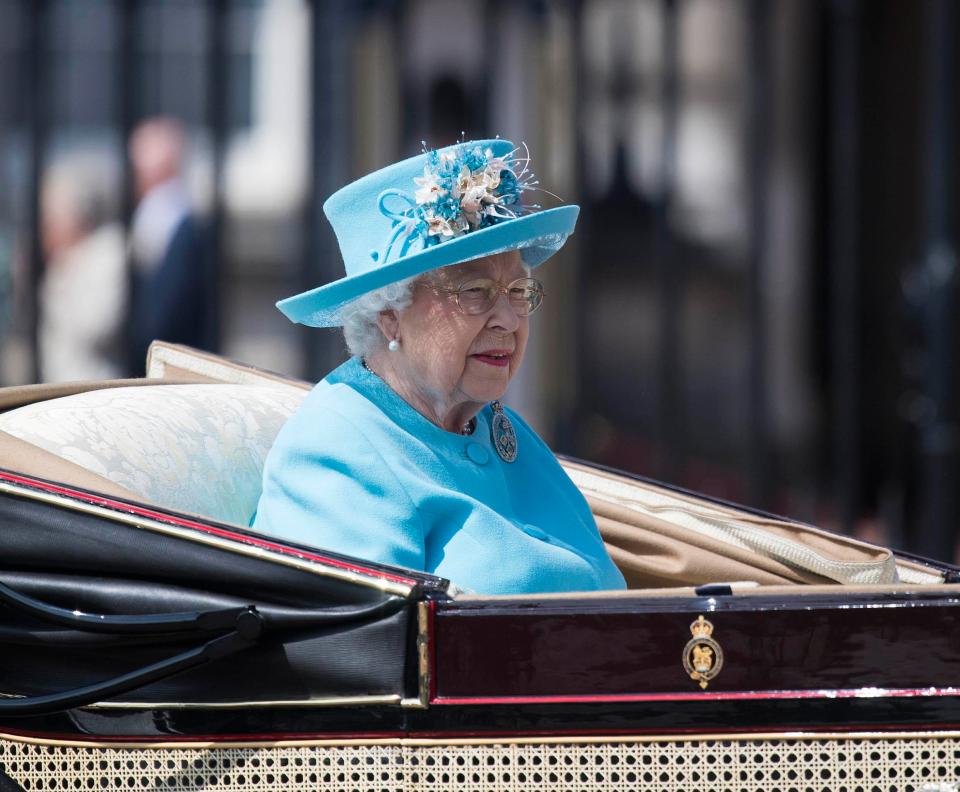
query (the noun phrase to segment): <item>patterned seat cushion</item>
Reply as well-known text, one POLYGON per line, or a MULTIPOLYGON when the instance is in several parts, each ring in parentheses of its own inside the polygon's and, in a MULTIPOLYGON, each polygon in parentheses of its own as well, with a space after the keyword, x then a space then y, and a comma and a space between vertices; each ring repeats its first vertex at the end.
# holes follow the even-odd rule
POLYGON ((306 395, 305 391, 280 385, 187 384, 125 387, 91 391, 27 405, 0 415, 1 430, 106 478, 155 504, 245 526, 256 507, 260 492, 263 461, 278 431, 306 395))

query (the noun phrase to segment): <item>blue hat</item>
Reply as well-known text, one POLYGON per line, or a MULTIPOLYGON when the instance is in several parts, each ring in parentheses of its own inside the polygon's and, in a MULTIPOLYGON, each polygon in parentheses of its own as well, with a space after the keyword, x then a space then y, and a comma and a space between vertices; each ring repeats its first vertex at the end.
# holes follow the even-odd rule
POLYGON ((292 322, 319 327, 339 326, 342 307, 368 292, 430 270, 518 248, 526 265, 536 267, 560 249, 574 229, 580 207, 569 205, 543 210, 537 205, 523 203, 524 193, 538 190, 525 147, 518 150, 510 141, 498 139, 460 143, 395 163, 347 185, 329 197, 322 207, 335 231, 345 264, 346 277, 277 302, 277 306, 292 322))

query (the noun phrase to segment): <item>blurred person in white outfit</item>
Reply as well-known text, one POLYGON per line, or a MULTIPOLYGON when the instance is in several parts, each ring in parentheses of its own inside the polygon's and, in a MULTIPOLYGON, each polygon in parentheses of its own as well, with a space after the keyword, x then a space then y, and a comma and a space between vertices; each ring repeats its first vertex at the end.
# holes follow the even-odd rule
POLYGON ((43 382, 116 378, 123 372, 123 334, 127 291, 124 232, 115 215, 117 184, 109 164, 90 154, 81 153, 65 157, 51 166, 43 180, 41 206, 41 235, 45 261, 39 297, 39 321, 40 375, 43 382))

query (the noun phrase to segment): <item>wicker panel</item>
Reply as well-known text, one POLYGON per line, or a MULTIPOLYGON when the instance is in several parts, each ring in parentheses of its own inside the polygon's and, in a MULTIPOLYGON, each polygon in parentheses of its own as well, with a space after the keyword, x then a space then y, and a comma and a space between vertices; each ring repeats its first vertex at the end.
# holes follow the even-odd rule
POLYGON ((681 742, 529 743, 458 745, 400 743, 224 748, 137 748, 46 745, 0 739, 0 769, 27 790, 208 790, 253 792, 314 790, 398 792, 475 790, 484 792, 531 791, 620 792, 628 790, 767 792, 895 792, 960 789, 960 738, 919 736, 910 738, 689 740, 681 742))

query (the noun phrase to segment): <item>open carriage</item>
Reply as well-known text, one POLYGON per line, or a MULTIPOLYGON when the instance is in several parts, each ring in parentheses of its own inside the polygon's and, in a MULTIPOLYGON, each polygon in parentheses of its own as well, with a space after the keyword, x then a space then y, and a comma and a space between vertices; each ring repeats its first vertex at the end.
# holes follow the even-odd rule
POLYGON ((572 460, 562 462, 589 501, 630 590, 560 595, 476 596, 430 575, 276 542, 243 528, 257 501, 262 462, 276 432, 309 387, 182 347, 154 344, 145 380, 0 390, 0 748, 0 789, 433 790, 898 790, 952 788, 960 776, 960 569, 919 559, 572 460))

